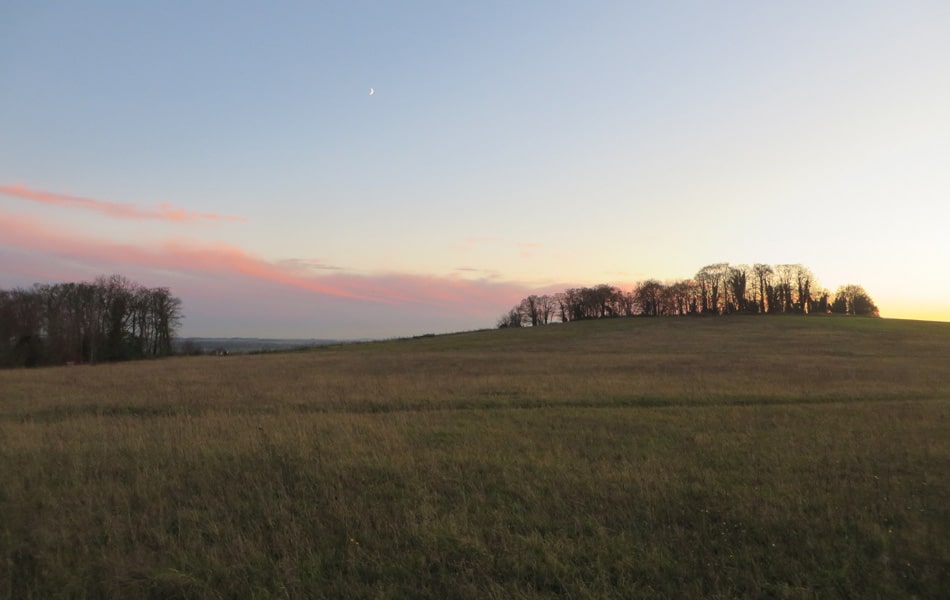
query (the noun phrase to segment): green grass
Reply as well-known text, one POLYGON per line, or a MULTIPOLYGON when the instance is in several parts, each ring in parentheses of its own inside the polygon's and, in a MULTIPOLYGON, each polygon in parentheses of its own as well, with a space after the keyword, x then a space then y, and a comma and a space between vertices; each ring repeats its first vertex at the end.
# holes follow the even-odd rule
POLYGON ((0 598, 292 598, 312 597, 493 598, 589 597, 594 598, 940 598, 950 587, 950 324, 875 319, 738 317, 717 319, 624 319, 341 346, 291 354, 181 358, 139 363, 0 372, 0 598))

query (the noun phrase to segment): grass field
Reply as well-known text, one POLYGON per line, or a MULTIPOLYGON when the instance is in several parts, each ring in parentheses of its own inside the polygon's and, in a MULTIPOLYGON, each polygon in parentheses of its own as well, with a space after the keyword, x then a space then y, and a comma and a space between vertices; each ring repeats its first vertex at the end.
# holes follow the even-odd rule
POLYGON ((736 598, 948 598, 950 590, 950 324, 854 318, 735 317, 608 320, 323 348, 305 352, 248 356, 177 358, 147 362, 0 372, 0 598, 736 598))

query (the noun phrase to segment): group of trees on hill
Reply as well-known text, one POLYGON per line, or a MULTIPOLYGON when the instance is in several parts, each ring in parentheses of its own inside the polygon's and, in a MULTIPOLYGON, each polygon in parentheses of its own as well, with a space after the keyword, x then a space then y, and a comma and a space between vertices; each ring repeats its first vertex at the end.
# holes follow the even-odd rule
POLYGON ((172 340, 181 320, 181 301, 170 293, 168 287, 146 288, 118 275, 101 277, 90 283, 37 284, 27 289, 0 290, 0 367, 114 361, 169 355, 172 351, 172 340))
POLYGON ((571 288, 552 295, 530 295, 499 318, 497 325, 503 327, 539 326, 554 322, 565 322, 588 319, 635 316, 720 315, 733 313, 790 314, 835 313, 855 315, 878 316, 878 309, 865 290, 858 285, 841 286, 834 295, 820 287, 813 273, 805 266, 798 264, 767 265, 763 264, 733 266, 728 263, 718 263, 702 267, 692 279, 664 283, 654 279, 641 282, 629 292, 606 284, 591 287, 571 288))

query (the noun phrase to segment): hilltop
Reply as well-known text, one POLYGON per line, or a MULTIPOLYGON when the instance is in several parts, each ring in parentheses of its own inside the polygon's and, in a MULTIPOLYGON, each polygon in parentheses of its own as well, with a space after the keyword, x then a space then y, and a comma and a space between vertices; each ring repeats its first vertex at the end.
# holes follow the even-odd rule
POLYGON ((938 597, 948 588, 950 568, 950 438, 946 435, 950 410, 950 324, 847 317, 731 317, 602 320, 335 346, 278 354, 178 357, 138 362, 0 372, 0 464, 17 465, 0 473, 0 578, 1 597, 297 597, 540 598, 553 596, 763 598, 938 597))

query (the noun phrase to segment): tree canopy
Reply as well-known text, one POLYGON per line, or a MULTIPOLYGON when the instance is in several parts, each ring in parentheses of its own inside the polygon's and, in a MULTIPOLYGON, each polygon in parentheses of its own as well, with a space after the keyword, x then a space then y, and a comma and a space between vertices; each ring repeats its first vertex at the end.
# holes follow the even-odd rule
POLYGON ((33 366, 70 363, 90 363, 162 356, 172 354, 172 341, 181 319, 181 301, 170 293, 168 287, 147 288, 118 275, 81 283, 37 284, 27 289, 0 290, 0 366, 33 366))
POLYGON ((589 287, 572 288, 550 295, 530 295, 500 317, 497 323, 498 327, 538 326, 556 321, 565 322, 587 319, 627 316, 660 316, 744 314, 820 314, 835 313, 878 317, 878 309, 862 286, 852 284, 840 287, 834 295, 820 286, 811 270, 800 264, 777 264, 731 265, 727 263, 714 263, 701 268, 692 278, 664 283, 656 279, 649 279, 626 291, 606 284, 589 287))

